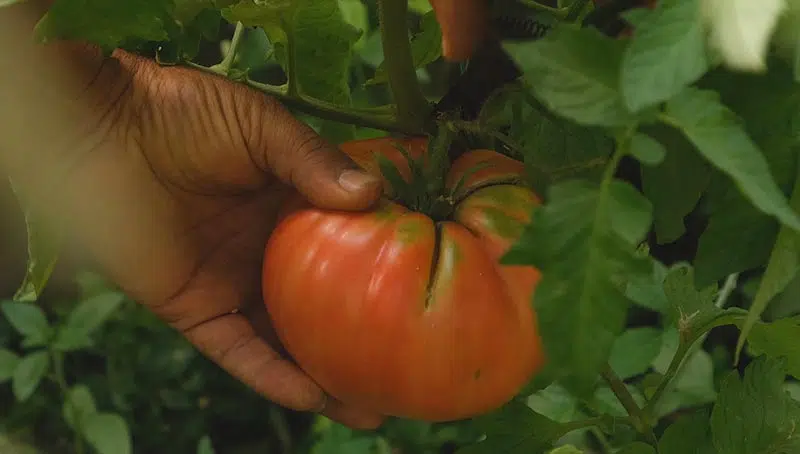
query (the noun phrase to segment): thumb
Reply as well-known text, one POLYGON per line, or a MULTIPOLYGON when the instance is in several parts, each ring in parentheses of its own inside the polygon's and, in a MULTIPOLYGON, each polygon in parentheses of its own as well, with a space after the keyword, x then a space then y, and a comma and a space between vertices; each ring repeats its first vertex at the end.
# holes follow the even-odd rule
POLYGON ((266 121, 259 123, 261 141, 260 145, 267 168, 280 180, 293 187, 314 205, 322 208, 352 210, 367 209, 377 201, 383 190, 382 181, 376 176, 369 174, 358 166, 348 155, 322 138, 310 127, 293 116, 276 101, 265 97, 266 121))

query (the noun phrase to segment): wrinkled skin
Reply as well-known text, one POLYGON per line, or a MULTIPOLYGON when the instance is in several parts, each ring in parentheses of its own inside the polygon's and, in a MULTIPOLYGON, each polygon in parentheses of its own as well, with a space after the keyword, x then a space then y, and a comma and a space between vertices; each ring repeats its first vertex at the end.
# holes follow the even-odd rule
POLYGON ((328 398, 318 385, 279 352, 261 297, 261 265, 264 247, 273 226, 279 204, 286 194, 295 190, 316 206, 345 210, 364 210, 373 205, 380 193, 380 181, 358 170, 354 162, 288 113, 279 103, 243 86, 185 68, 157 66, 154 62, 120 51, 106 59, 90 47, 68 42, 38 47, 27 41, 37 14, 26 4, 0 9, 0 119, 0 169, 10 174, 27 203, 66 235, 68 248, 91 260, 127 294, 157 314, 225 370, 267 398, 292 409, 320 412, 355 428, 374 428, 383 421, 379 415, 358 411, 328 398))
MULTIPOLYGON (((264 298, 278 336, 299 365, 330 394, 356 408, 387 415, 431 421, 445 421, 467 418, 490 411, 511 399, 544 361, 531 299, 540 275, 535 268, 499 265, 499 259, 519 237, 538 199, 529 189, 510 181, 522 177, 523 164, 489 150, 473 150, 454 162, 446 182, 452 188, 467 169, 486 161, 491 166, 472 175, 457 196, 459 200, 451 220, 435 223, 428 217, 385 199, 376 210, 360 213, 320 210, 299 199, 290 202, 267 245, 264 269, 264 298)), ((398 165, 403 161, 383 139, 343 144, 342 149, 371 172, 378 171, 371 154, 383 151, 398 165)), ((414 156, 425 151, 420 140, 402 142, 414 156)))

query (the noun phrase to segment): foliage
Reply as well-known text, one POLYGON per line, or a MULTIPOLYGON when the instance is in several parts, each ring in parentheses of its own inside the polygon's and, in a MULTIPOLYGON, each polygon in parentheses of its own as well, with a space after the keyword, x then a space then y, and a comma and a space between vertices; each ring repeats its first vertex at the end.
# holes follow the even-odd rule
MULTIPOLYGON (((107 288, 85 288, 74 304, 53 308, 35 302, 52 268, 53 247, 29 213, 31 263, 23 293, 1 305, 0 348, 0 399, 11 411, 0 419, 2 433, 54 440, 52 450, 67 446, 99 452, 156 452, 167 442, 171 452, 242 452, 270 445, 289 453, 445 452, 476 453, 775 454, 800 451, 798 385, 800 370, 798 289, 800 212, 798 121, 800 117, 800 0, 659 0, 654 8, 633 8, 621 14, 631 33, 609 36, 607 26, 594 26, 620 2, 496 0, 491 10, 497 23, 522 22, 526 30, 539 30, 529 39, 502 36, 502 48, 518 66, 520 76, 495 87, 476 119, 436 110, 434 103, 449 93, 451 76, 464 68, 441 61, 440 31, 426 1, 381 0, 381 4, 409 14, 410 28, 376 24, 382 11, 375 2, 351 0, 282 1, 276 0, 57 0, 36 29, 39 39, 87 39, 108 50, 121 46, 153 56, 165 64, 179 64, 219 75, 279 98, 326 137, 335 142, 394 133, 420 135, 444 129, 471 143, 495 148, 526 162, 530 183, 545 199, 522 236, 502 261, 540 269, 543 278, 533 298, 549 363, 508 405, 473 420, 440 425, 393 420, 374 433, 357 433, 322 418, 302 418, 255 398, 199 356, 185 342, 122 295, 107 288), (220 59, 207 61, 225 31, 220 59), (240 446, 222 434, 225 430, 239 430, 240 446)), ((480 76, 461 95, 484 89, 480 76)), ((490 76, 495 67, 474 69, 490 76)))

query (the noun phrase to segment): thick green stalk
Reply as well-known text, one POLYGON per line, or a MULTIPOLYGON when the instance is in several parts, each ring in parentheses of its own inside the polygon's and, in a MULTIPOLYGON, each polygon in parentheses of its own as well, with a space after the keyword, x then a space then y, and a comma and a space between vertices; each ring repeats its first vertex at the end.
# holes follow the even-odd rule
POLYGON ((378 0, 379 16, 384 57, 384 63, 388 73, 389 84, 397 107, 398 122, 407 129, 422 131, 431 107, 425 98, 418 82, 412 56, 408 30, 408 0, 378 0))

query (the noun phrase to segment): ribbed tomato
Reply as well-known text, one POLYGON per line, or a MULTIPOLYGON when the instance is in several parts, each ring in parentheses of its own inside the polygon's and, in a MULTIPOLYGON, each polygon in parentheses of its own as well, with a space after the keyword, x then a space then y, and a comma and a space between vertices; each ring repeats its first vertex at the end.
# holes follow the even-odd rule
MULTIPOLYGON (((449 219, 437 220, 386 198, 373 210, 366 212, 335 212, 312 207, 298 197, 291 199, 267 245, 263 274, 263 293, 276 333, 294 359, 324 390, 342 402, 387 415, 433 421, 464 419, 495 409, 511 399, 544 362, 531 296, 540 276, 534 268, 499 265, 499 259, 520 234, 539 198, 519 182, 524 169, 522 163, 490 150, 472 150, 453 163, 445 181, 451 189, 466 175, 461 191, 457 192, 449 219), (489 165, 470 175, 466 172, 480 162, 489 165)), ((426 150, 426 139, 399 140, 383 138, 346 143, 340 147, 364 168, 380 175, 374 154, 383 153, 408 174, 406 162, 391 142, 404 146, 412 155, 419 156, 426 150)))

